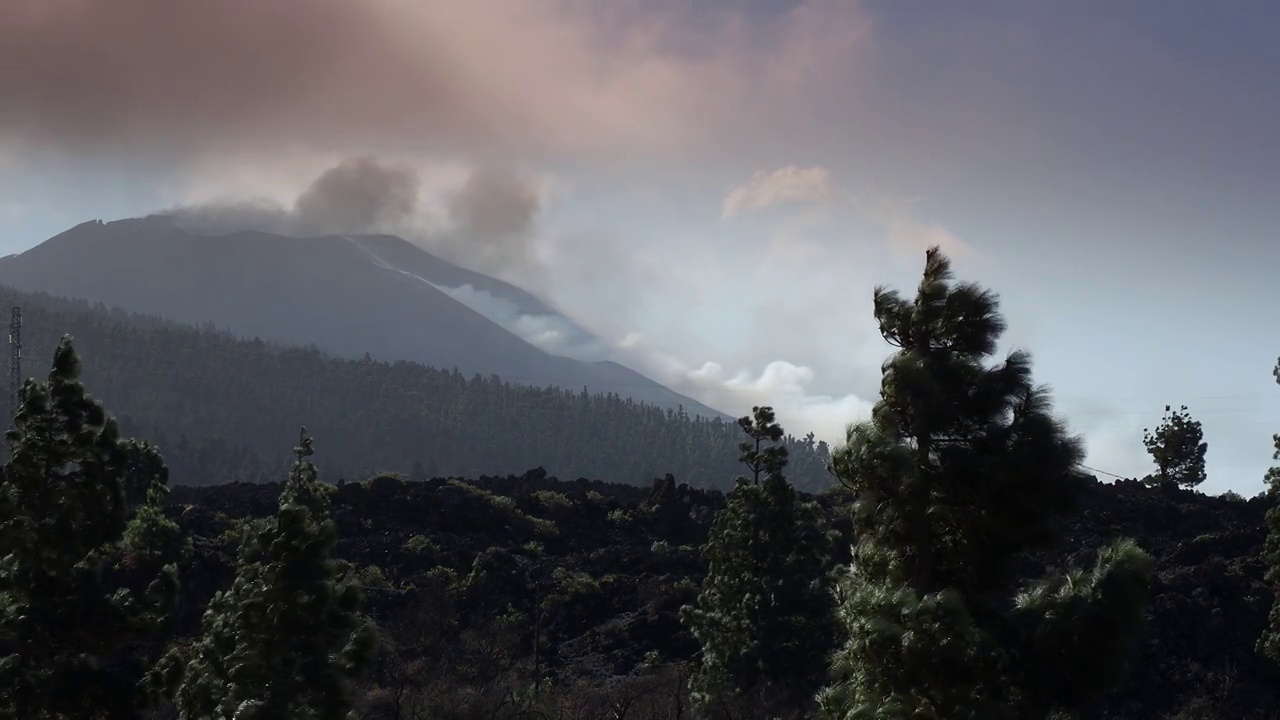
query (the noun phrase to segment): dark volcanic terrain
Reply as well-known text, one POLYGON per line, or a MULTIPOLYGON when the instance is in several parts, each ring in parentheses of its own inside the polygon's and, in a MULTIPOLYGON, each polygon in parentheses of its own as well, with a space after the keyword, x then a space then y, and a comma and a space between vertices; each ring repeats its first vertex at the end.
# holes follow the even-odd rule
MULTIPOLYGON (((362 693, 368 713, 392 701, 430 713, 451 707, 451 717, 516 717, 512 691, 540 671, 550 687, 589 718, 630 697, 633 717, 672 717, 681 700, 681 664, 692 659, 698 645, 676 619, 680 606, 692 600, 705 569, 699 550, 724 495, 658 480, 652 489, 587 481, 561 482, 537 470, 518 477, 408 482, 389 477, 337 487, 333 506, 340 533, 339 555, 355 565, 370 611, 387 630, 388 648, 362 693)), ((1079 509, 1062 524, 1060 543, 1026 562, 1043 567, 1092 561, 1097 548, 1118 535, 1132 536, 1156 558, 1157 573, 1141 648, 1128 681, 1089 718, 1148 720, 1153 718, 1258 720, 1280 717, 1273 689, 1280 677, 1254 650, 1275 594, 1262 580, 1263 501, 1210 497, 1187 491, 1087 481, 1081 489, 1079 509)), ((230 580, 235 520, 273 514, 280 485, 237 484, 173 490, 168 512, 197 537, 198 559, 187 572, 182 631, 191 632, 209 594, 230 580)), ((848 539, 839 490, 818 496, 830 523, 848 539)))

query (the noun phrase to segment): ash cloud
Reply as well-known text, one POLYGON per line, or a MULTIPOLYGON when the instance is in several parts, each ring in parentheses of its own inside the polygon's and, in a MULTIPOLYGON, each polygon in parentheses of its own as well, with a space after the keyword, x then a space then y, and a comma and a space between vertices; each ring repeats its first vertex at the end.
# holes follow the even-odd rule
POLYGON ((542 205, 540 188, 534 178, 492 167, 484 167, 474 171, 462 186, 449 197, 447 209, 453 227, 442 242, 434 243, 460 255, 458 259, 478 270, 502 273, 523 272, 536 263, 533 242, 542 205))
POLYGON ((417 174, 412 168, 382 163, 371 157, 360 157, 346 160, 321 174, 296 200, 293 212, 300 232, 306 234, 339 233, 362 233, 403 226, 412 219, 417 209, 420 182, 417 174))
POLYGON ((526 285, 538 285, 543 270, 536 253, 537 222, 543 207, 542 187, 537 177, 492 165, 473 169, 460 186, 445 195, 442 217, 433 217, 424 201, 421 177, 413 167, 364 155, 345 159, 319 174, 300 192, 290 207, 265 199, 224 198, 165 211, 190 230, 216 234, 248 229, 302 237, 338 234, 370 234, 383 233, 399 235, 455 263, 482 272, 516 278, 526 285))
POLYGON ((411 224, 418 209, 419 177, 411 167, 382 161, 372 157, 363 156, 345 159, 317 176, 298 196, 290 208, 264 199, 220 199, 167 211, 190 229, 215 233, 252 230, 299 236, 314 236, 332 234, 359 234, 395 231, 411 224))
POLYGON ((171 216, 183 227, 194 232, 209 234, 220 234, 248 230, 254 230, 287 235, 292 234, 293 215, 290 210, 273 201, 259 198, 251 199, 230 199, 222 198, 195 205, 182 206, 163 210, 159 214, 171 216))
POLYGON ((399 0, 2 0, 0 18, 0 144, 188 160, 234 152, 271 155, 284 150, 445 152, 486 158, 645 157, 681 158, 710 139, 725 141, 726 128, 763 127, 767 119, 794 117, 800 105, 824 99, 819 74, 845 77, 840 64, 866 46, 869 24, 857 1, 803 0, 784 13, 761 20, 758 32, 744 32, 742 12, 730 10, 698 15, 708 22, 692 23, 694 11, 628 2, 606 6, 553 0, 475 0, 427 3, 399 0))
POLYGON ((506 240, 512 238, 526 237, 532 233, 541 203, 537 186, 527 178, 490 168, 483 168, 473 173, 459 190, 451 198, 449 212, 456 225, 466 234, 506 240))
POLYGON ((433 28, 426 27, 416 46, 394 31, 390 3, 362 0, 187 0, 6 0, 0 33, 0 130, 36 142, 50 141, 77 149, 122 147, 132 151, 210 149, 304 137, 319 141, 334 140, 353 127, 373 132, 395 131, 399 120, 410 120, 422 129, 450 135, 466 127, 467 107, 456 94, 461 88, 445 73, 448 63, 433 57, 433 28))

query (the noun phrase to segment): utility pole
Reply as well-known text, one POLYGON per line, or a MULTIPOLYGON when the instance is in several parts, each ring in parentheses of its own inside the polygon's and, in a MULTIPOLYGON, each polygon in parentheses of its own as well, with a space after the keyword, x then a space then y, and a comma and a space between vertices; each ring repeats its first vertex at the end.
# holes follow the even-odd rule
POLYGON ((21 338, 22 318, 20 305, 12 307, 9 337, 9 342, 11 349, 11 360, 9 384, 10 388, 10 420, 14 421, 19 407, 19 395, 23 383, 22 374, 22 342, 21 338))

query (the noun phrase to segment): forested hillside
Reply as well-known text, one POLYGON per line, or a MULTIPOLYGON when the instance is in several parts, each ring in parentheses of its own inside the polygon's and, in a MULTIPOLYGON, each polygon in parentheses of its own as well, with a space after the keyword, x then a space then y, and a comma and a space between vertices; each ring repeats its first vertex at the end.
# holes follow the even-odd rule
MULTIPOLYGON (((124 433, 158 443, 177 485, 273 480, 289 465, 288 452, 299 426, 306 425, 324 447, 329 477, 363 477, 374 471, 399 471, 415 477, 499 475, 540 467, 561 477, 607 477, 621 482, 646 483, 669 472, 694 486, 728 488, 739 469, 735 460, 741 433, 735 424, 648 406, 619 396, 516 385, 495 377, 467 376, 454 369, 434 369, 414 363, 332 359, 314 348, 289 348, 257 340, 238 339, 213 327, 197 328, 81 302, 0 288, 0 304, 23 306, 24 375, 43 378, 59 337, 69 333, 85 363, 85 383, 120 419, 124 433)), ((829 485, 827 446, 812 439, 787 437, 791 475, 797 487, 812 491, 829 485)))

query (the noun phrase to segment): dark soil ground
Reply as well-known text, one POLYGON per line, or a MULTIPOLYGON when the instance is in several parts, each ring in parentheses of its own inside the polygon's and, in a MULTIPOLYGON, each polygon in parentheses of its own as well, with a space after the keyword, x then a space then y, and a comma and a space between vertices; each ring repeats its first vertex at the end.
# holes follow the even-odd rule
MULTIPOLYGON (((337 487, 333 510, 340 536, 336 554, 351 563, 366 594, 365 606, 390 642, 363 693, 362 717, 514 717, 521 713, 522 689, 534 681, 540 693, 559 689, 559 717, 675 717, 684 707, 679 676, 698 646, 676 619, 680 607, 693 599, 705 569, 699 550, 724 495, 688 488, 667 478, 648 488, 584 481, 562 482, 535 470, 520 477, 483 478, 460 485, 442 479, 413 484, 389 477, 337 487)), ((1229 499, 1123 481, 1112 485, 1093 481, 1082 486, 1078 511, 1063 522, 1060 543, 1027 561, 1038 566, 1092 565, 1097 549, 1118 536, 1132 536, 1155 557, 1157 574, 1141 646, 1128 681, 1089 717, 1140 720, 1177 717, 1182 720, 1280 718, 1280 672, 1254 650, 1276 593, 1263 580, 1264 499, 1229 499)), ((198 559, 184 571, 184 598, 178 632, 194 633, 207 598, 232 579, 236 520, 274 514, 280 485, 236 484, 201 488, 174 487, 168 510, 195 539, 198 559)), ((833 525, 850 539, 836 493, 818 497, 833 525)))

